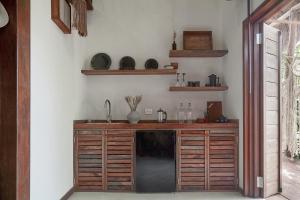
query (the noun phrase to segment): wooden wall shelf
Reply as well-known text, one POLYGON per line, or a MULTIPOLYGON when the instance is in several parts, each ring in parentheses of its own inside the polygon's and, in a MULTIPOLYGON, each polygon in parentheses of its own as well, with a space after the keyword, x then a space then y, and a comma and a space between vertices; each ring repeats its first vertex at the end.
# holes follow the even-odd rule
POLYGON ((229 89, 228 86, 212 87, 175 87, 171 86, 169 90, 172 92, 208 92, 221 91, 225 91, 229 89))
POLYGON ((143 69, 131 70, 95 70, 91 69, 89 70, 81 70, 81 73, 87 75, 174 75, 178 72, 177 71, 176 69, 166 69, 148 70, 143 69))
POLYGON ((222 57, 228 54, 228 50, 171 50, 169 54, 170 57, 222 57))

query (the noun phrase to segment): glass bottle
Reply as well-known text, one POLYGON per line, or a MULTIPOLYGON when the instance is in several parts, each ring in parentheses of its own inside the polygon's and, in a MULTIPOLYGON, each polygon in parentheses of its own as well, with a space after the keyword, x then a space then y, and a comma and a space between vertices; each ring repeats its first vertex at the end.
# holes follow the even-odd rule
POLYGON ((174 32, 173 37, 172 50, 177 50, 176 38, 176 34, 177 35, 175 31, 174 32))
POLYGON ((188 108, 186 110, 186 117, 187 123, 193 123, 193 115, 192 104, 190 103, 188 103, 188 108))
POLYGON ((187 83, 186 85, 186 80, 185 79, 186 73, 182 73, 182 80, 181 87, 186 87, 187 83))
POLYGON ((184 123, 186 118, 185 114, 185 110, 184 105, 183 103, 180 103, 180 105, 178 109, 177 115, 177 119, 179 123, 184 123))
POLYGON ((181 86, 180 81, 180 73, 177 73, 177 78, 176 87, 180 87, 181 86))

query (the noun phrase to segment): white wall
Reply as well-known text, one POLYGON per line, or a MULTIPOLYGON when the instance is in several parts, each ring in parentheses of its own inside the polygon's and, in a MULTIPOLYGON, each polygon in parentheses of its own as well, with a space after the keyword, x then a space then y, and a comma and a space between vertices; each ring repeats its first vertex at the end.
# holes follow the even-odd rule
MULTIPOLYGON (((94 11, 89 14, 89 36, 87 39, 87 53, 86 66, 89 66, 89 62, 92 56, 99 52, 106 52, 112 57, 112 68, 118 68, 120 59, 124 56, 130 55, 136 59, 137 68, 144 68, 144 64, 147 59, 152 57, 157 59, 162 67, 172 61, 178 61, 180 65, 180 71, 187 72, 187 79, 194 80, 201 80, 201 84, 205 83, 211 73, 216 73, 223 78, 222 58, 214 59, 170 59, 168 55, 172 40, 174 29, 178 34, 178 48, 182 48, 182 31, 187 29, 212 30, 214 34, 214 48, 219 49, 223 48, 221 9, 219 0, 125 0, 103 0, 99 1, 94 1, 94 11)), ((85 99, 87 107, 84 109, 89 119, 104 119, 103 105, 106 98, 112 100, 114 119, 125 119, 130 110, 123 98, 128 95, 143 95, 143 100, 138 110, 143 113, 144 108, 153 108, 154 114, 151 116, 141 116, 145 119, 156 119, 156 111, 161 107, 168 110, 170 120, 176 118, 176 107, 182 102, 187 103, 191 101, 196 111, 195 113, 196 117, 202 116, 206 108, 206 101, 212 101, 223 100, 223 96, 222 92, 216 94, 210 93, 172 93, 168 91, 170 85, 175 83, 176 76, 114 76, 105 77, 86 77, 87 84, 86 88, 87 94, 85 99)))
MULTIPOLYGON (((88 21, 89 35, 87 39, 80 39, 75 32, 71 35, 64 35, 50 19, 50 1, 31 0, 31 9, 31 175, 31 200, 57 200, 72 187, 73 181, 72 123, 74 119, 104 119, 103 104, 107 97, 113 102, 113 119, 126 119, 129 109, 124 99, 125 95, 143 95, 143 100, 139 108, 141 114, 144 108, 153 108, 154 114, 148 117, 142 115, 143 119, 156 119, 156 110, 160 107, 167 109, 170 119, 175 119, 176 106, 181 102, 192 102, 195 108, 196 118, 206 110, 206 101, 224 100, 224 113, 230 117, 240 119, 242 124, 242 63, 241 22, 244 15, 240 9, 244 9, 240 0, 235 0, 231 2, 216 0, 100 0, 94 1, 95 10, 89 13, 88 21), (218 73, 230 88, 227 93, 172 93, 168 91, 169 86, 175 83, 175 76, 126 76, 88 77, 80 74, 81 69, 88 66, 92 56, 99 52, 106 52, 113 58, 112 68, 117 68, 121 57, 127 55, 133 56, 136 60, 138 68, 143 68, 145 60, 152 57, 157 59, 162 66, 168 64, 172 61, 180 62, 180 70, 188 74, 187 78, 191 80, 201 80, 201 84, 207 81, 207 76, 212 73, 218 73), (203 59, 195 58, 170 59, 168 55, 174 29, 178 34, 178 47, 182 48, 182 31, 189 29, 212 30, 214 35, 214 49, 228 48, 230 53, 224 58, 207 58, 203 59)), ((240 165, 240 176, 242 179, 242 169, 240 165)), ((242 146, 240 146, 240 155, 242 155, 242 146)))
POLYGON ((265 0, 252 0, 251 3, 251 12, 255 11, 255 9, 259 7, 265 0))
POLYGON ((81 93, 84 82, 80 73, 79 73, 84 61, 80 59, 86 55, 79 50, 85 48, 81 41, 74 35, 64 35, 51 20, 50 10, 52 1, 31 0, 31 147, 31 181, 31 200, 58 200, 73 186, 73 139, 72 124, 74 119, 81 117, 79 113, 81 105, 81 99, 85 96, 81 93))
POLYGON ((242 39, 243 37, 242 24, 243 20, 247 18, 247 10, 246 1, 234 0, 223 4, 223 28, 225 47, 229 50, 229 54, 224 59, 224 74, 225 82, 229 87, 231 89, 224 93, 224 103, 225 113, 231 118, 240 120, 240 124, 239 165, 240 179, 239 183, 241 188, 243 187, 243 43, 242 39))
MULTIPOLYGON (((90 59, 96 52, 105 52, 112 56, 113 61, 112 68, 117 68, 120 58, 126 54, 136 58, 138 68, 142 68, 146 59, 152 57, 158 59, 162 66, 170 62, 168 56, 173 30, 179 33, 177 44, 182 49, 182 31, 191 29, 195 30, 213 30, 214 49, 229 49, 229 54, 223 58, 214 59, 184 58, 170 59, 180 63, 180 71, 188 72, 188 79, 195 80, 201 80, 201 85, 205 82, 209 74, 216 73, 223 77, 224 83, 229 86, 228 92, 222 93, 168 93, 169 84, 174 84, 175 76, 163 77, 152 76, 148 77, 125 76, 109 77, 86 77, 87 83, 87 89, 85 115, 90 119, 104 119, 103 103, 107 97, 113 102, 113 119, 125 119, 129 110, 123 96, 142 94, 144 98, 139 108, 140 112, 149 107, 156 111, 160 107, 167 109, 170 117, 175 120, 176 107, 181 102, 192 102, 197 117, 206 110, 206 102, 212 100, 223 100, 224 113, 230 118, 240 120, 240 158, 239 162, 240 180, 240 187, 242 187, 243 177, 243 142, 243 98, 242 87, 243 83, 242 68, 242 22, 246 17, 247 5, 246 1, 238 0, 229 1, 209 0, 125 0, 103 0, 95 2, 95 9, 89 17, 89 33, 87 51, 89 58, 85 59, 88 67, 90 59)), ((155 112, 153 116, 143 116, 143 119, 155 119, 155 112)), ((254 2, 256 7, 259 2, 254 2)))

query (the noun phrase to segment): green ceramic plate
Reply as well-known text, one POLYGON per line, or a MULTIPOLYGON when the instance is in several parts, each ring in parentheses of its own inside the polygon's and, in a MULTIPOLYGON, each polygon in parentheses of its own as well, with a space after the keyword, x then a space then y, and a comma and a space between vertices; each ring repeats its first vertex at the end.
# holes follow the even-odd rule
POLYGON ((104 53, 99 53, 97 54, 92 58, 91 63, 91 67, 95 69, 109 70, 108 69, 110 68, 111 64, 111 60, 110 56, 104 53))

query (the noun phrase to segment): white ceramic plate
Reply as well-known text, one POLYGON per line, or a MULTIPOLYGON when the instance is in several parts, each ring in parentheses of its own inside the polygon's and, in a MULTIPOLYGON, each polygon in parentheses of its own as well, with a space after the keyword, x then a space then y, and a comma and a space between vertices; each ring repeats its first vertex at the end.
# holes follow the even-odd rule
POLYGON ((4 7, 0 1, 0 28, 3 27, 7 25, 9 21, 9 17, 7 12, 5 8, 4 7))

